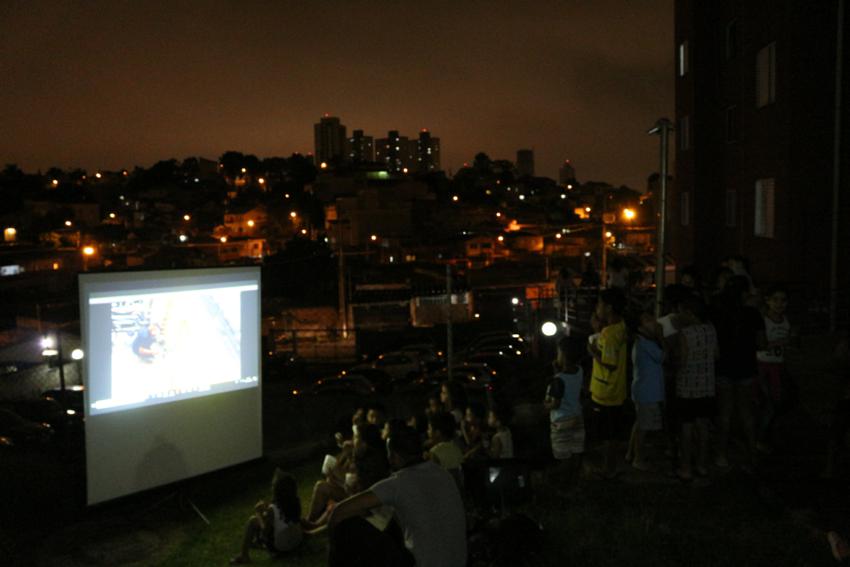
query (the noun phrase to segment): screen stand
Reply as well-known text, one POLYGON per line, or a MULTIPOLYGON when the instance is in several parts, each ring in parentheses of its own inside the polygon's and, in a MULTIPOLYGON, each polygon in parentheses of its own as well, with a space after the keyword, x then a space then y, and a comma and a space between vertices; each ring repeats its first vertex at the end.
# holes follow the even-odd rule
POLYGON ((187 504, 192 509, 203 522, 209 526, 211 523, 190 497, 187 496, 184 491, 178 490, 165 496, 141 512, 139 515, 143 515, 155 509, 161 508, 166 502, 177 501, 178 505, 181 509, 185 509, 187 504))

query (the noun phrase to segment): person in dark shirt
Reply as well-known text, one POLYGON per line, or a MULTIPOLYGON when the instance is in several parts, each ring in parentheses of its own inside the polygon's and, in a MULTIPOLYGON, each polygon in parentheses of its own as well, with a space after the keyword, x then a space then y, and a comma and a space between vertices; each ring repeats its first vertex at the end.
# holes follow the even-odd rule
POLYGON ((756 352, 766 347, 764 319, 758 310, 747 305, 751 283, 746 277, 735 275, 727 281, 722 293, 718 295, 712 309, 712 322, 715 326, 718 338, 719 357, 717 361, 717 382, 716 386, 718 409, 718 444, 715 465, 722 467, 728 466, 728 444, 733 412, 737 414, 744 429, 750 455, 750 462, 745 466, 754 466, 756 437, 752 406, 752 383, 758 372, 756 352))

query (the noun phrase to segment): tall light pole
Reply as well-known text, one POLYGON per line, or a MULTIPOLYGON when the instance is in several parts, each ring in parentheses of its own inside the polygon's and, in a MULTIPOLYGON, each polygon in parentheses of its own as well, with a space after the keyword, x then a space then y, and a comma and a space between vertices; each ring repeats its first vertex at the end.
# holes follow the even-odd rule
POLYGON ((666 263, 665 259, 666 243, 666 214, 668 167, 668 147, 669 135, 673 128, 672 122, 666 118, 661 118, 656 123, 654 127, 647 132, 652 135, 659 134, 661 139, 660 150, 660 198, 658 199, 656 261, 655 275, 656 291, 656 299, 655 312, 656 318, 660 317, 663 298, 663 291, 665 280, 666 263))

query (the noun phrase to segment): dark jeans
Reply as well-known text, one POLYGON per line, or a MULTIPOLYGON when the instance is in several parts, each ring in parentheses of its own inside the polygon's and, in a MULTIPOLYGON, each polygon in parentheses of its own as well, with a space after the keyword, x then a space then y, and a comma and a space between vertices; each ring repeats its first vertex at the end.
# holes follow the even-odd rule
POLYGON ((328 563, 328 567, 413 567, 415 563, 413 556, 404 546, 401 530, 397 522, 393 520, 384 532, 380 531, 360 516, 341 521, 331 532, 328 563))

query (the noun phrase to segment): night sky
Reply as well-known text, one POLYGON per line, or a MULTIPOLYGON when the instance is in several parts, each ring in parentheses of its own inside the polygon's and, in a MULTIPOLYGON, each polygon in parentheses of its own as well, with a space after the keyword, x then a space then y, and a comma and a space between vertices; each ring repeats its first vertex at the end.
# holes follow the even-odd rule
POLYGON ((571 158, 580 180, 602 180, 644 189, 646 176, 657 169, 658 141, 645 132, 660 117, 673 112, 673 0, 563 0, 559 2, 266 1, 144 2, 115 0, 86 2, 0 1, 0 164, 15 163, 26 170, 79 166, 90 170, 152 165, 155 160, 200 155, 214 159, 230 148, 263 157, 313 151, 313 125, 324 112, 339 116, 350 131, 357 127, 378 138, 393 128, 413 137, 424 126, 441 138, 444 168, 455 170, 481 150, 495 158, 514 159, 517 148, 534 147, 538 174, 557 178, 557 169, 564 158, 571 158))

